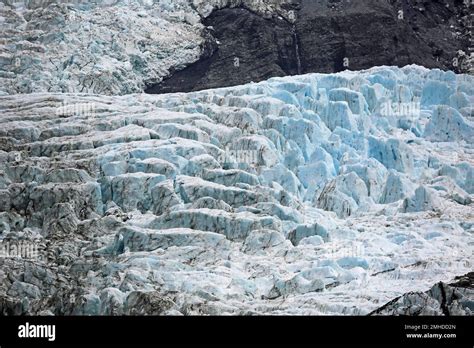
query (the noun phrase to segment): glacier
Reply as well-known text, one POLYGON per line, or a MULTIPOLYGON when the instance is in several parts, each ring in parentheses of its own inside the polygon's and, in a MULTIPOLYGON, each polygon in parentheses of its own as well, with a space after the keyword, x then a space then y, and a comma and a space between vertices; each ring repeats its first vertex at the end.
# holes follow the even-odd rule
MULTIPOLYGON (((0 245, 28 242, 38 247, 39 257, 31 258, 0 257, 0 312, 7 314, 82 315, 162 314, 167 315, 208 314, 282 314, 299 315, 314 314, 361 315, 372 313, 391 300, 409 292, 424 292, 438 282, 447 282, 472 270, 474 219, 474 117, 474 77, 412 65, 402 68, 382 66, 362 71, 280 77, 246 85, 195 92, 154 95, 140 93, 115 96, 81 93, 37 93, 0 96, 0 245)), ((472 314, 472 291, 462 305, 456 304, 456 313, 472 314)))
POLYGON ((182 69, 200 59, 209 43, 208 29, 200 22, 215 10, 230 7, 245 7, 267 19, 276 13, 288 19, 290 11, 283 8, 292 0, 275 1, 233 0, 94 0, 87 1, 79 0, 54 1, 50 0, 26 0, 22 1, 4 0, 0 3, 0 94, 47 92, 93 93, 110 95, 138 93, 151 84, 160 82, 174 71, 182 69))

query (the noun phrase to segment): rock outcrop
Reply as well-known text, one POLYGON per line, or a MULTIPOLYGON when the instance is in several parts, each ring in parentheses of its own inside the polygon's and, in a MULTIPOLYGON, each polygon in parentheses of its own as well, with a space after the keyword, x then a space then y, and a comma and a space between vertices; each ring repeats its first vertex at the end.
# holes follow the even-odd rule
POLYGON ((470 25, 469 20, 469 5, 460 0, 441 1, 405 1, 397 0, 387 1, 369 0, 347 1, 312 0, 296 0, 281 6, 288 11, 288 17, 275 14, 271 17, 264 17, 247 8, 231 8, 217 9, 202 21, 205 25, 212 28, 209 39, 216 45, 208 45, 211 49, 205 52, 200 60, 172 74, 161 83, 146 89, 151 93, 184 92, 261 81, 273 76, 294 75, 313 72, 339 72, 347 69, 354 70, 366 69, 376 65, 396 65, 401 67, 410 64, 419 64, 429 68, 438 68, 466 73, 472 69, 472 60, 469 56, 470 25))
POLYGON ((453 316, 474 315, 474 273, 470 273, 464 276, 456 277, 455 281, 448 284, 440 282, 435 285, 429 290, 425 292, 414 292, 408 293, 391 301, 370 314, 372 315, 391 315, 428 316, 453 316))

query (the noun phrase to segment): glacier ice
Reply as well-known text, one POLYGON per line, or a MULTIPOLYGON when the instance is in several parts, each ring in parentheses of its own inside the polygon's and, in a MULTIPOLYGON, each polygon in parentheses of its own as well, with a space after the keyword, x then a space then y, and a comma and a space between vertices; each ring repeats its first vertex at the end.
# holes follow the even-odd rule
POLYGON ((457 110, 445 105, 441 105, 437 107, 425 129, 424 137, 432 141, 444 141, 446 142, 456 140, 464 141, 473 143, 474 139, 474 123, 469 120, 465 120, 457 110))
POLYGON ((22 262, 14 258, 0 258, 0 312, 22 314, 368 314, 390 299, 411 291, 424 291, 439 281, 447 281, 472 269, 472 252, 474 175, 473 138, 474 77, 409 65, 405 68, 379 67, 364 71, 284 77, 247 85, 188 93, 160 95, 132 94, 114 97, 92 94, 44 93, 0 96, 0 245, 26 240, 38 246, 42 257, 34 262, 22 262))
POLYGON ((0 78, 0 94, 43 92, 76 93, 98 93, 110 95, 137 93, 143 90, 147 85, 160 82, 173 71, 181 69, 199 60, 204 53, 204 47, 210 45, 206 40, 206 26, 201 23, 212 11, 228 7, 243 6, 265 17, 271 16, 277 13, 288 18, 289 11, 285 6, 290 1, 217 0, 197 1, 184 0, 144 1, 117 0, 111 1, 83 1, 70 0, 57 2, 51 1, 0 1, 0 12, 2 48, 0 63, 2 74, 0 78))

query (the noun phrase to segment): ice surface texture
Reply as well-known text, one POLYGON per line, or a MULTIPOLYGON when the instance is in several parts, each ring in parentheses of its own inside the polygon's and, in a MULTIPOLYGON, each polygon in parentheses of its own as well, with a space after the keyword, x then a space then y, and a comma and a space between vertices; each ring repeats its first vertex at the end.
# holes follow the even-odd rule
MULTIPOLYGON (((39 259, 0 258, 0 311, 15 314, 367 314, 403 293, 426 290, 439 281, 447 282, 472 270, 473 196, 474 192, 473 117, 474 77, 414 66, 402 68, 385 67, 329 75, 315 74, 271 79, 261 83, 183 94, 154 95, 136 94, 112 97, 102 95, 45 93, 0 97, 0 230, 1 246, 28 242, 38 247, 39 259)), ((472 309, 456 306, 456 313, 472 314, 472 309)))

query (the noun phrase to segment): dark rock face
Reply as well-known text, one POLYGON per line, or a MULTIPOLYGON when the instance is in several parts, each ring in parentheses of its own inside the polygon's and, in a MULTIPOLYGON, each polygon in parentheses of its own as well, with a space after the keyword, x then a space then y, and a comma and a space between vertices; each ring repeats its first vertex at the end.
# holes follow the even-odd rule
POLYGON ((294 3, 295 19, 294 24, 276 14, 273 18, 264 18, 246 9, 240 8, 229 8, 215 11, 203 21, 204 25, 213 27, 200 60, 184 69, 174 73, 160 84, 148 87, 147 93, 183 92, 255 82, 271 77, 313 72, 338 72, 346 69, 358 70, 380 65, 397 65, 418 64, 430 68, 465 72, 470 68, 458 54, 459 49, 468 52, 470 35, 467 23, 469 10, 462 0, 434 1, 422 1, 394 0, 387 1, 371 0, 346 1, 340 0, 299 0, 294 3))
POLYGON ((436 284, 428 292, 411 292, 397 298, 371 313, 370 315, 408 315, 412 316, 421 315, 442 315, 446 316, 457 315, 474 315, 474 271, 464 276, 457 277, 454 282, 450 284, 446 284, 442 282, 436 284))
POLYGON ((210 43, 204 51, 204 57, 194 64, 176 73, 159 85, 150 88, 147 92, 152 93, 161 93, 181 91, 189 91, 242 84, 244 82, 265 80, 273 76, 293 75, 298 73, 295 50, 295 36, 293 32, 293 25, 282 18, 265 19, 243 8, 225 9, 213 12, 203 23, 214 28, 213 34, 215 38, 209 38, 210 43))
POLYGON ((455 68, 452 63, 457 51, 464 48, 467 52, 468 42, 460 38, 453 38, 453 29, 449 26, 459 26, 457 20, 461 18, 464 6, 462 1, 383 1, 372 0, 353 1, 349 4, 345 1, 321 1, 303 0, 301 4, 300 17, 296 24, 301 43, 302 64, 304 72, 337 72, 345 69, 358 70, 380 65, 392 65, 403 66, 409 64, 418 64, 430 68, 440 68, 450 70, 455 68), (344 58, 348 59, 345 66, 344 58))

